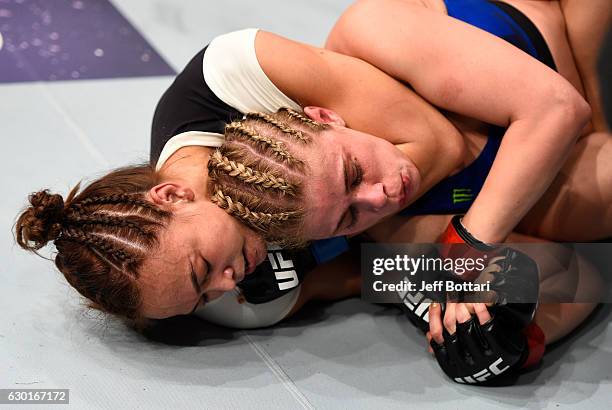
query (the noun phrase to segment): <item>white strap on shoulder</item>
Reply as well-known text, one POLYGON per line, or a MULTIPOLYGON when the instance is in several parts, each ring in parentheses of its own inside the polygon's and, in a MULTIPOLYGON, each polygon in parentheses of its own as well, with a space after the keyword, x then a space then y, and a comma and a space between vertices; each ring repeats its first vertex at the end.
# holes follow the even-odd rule
POLYGON ((182 147, 191 146, 219 147, 224 143, 225 138, 222 134, 199 131, 188 131, 176 135, 167 141, 156 164, 156 171, 159 171, 167 160, 177 151, 182 147))
POLYGON ((227 104, 244 113, 255 111, 264 112, 274 112, 283 107, 287 107, 297 110, 302 110, 299 105, 281 92, 266 75, 258 62, 255 49, 255 40, 258 29, 245 29, 218 36, 210 43, 203 57, 203 72, 205 81, 215 95, 227 104))

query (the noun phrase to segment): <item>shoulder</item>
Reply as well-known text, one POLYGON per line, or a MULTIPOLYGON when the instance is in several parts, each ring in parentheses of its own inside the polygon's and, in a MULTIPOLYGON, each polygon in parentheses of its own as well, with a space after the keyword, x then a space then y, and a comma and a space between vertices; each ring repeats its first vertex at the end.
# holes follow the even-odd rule
POLYGON ((231 66, 231 63, 241 58, 250 58, 254 53, 255 39, 257 35, 258 29, 254 28, 249 28, 241 30, 229 32, 215 37, 209 44, 206 50, 203 61, 204 66, 209 65, 217 67, 220 66, 231 66))
POLYGON ((302 106, 311 105, 320 105, 320 101, 326 101, 325 94, 339 85, 338 81, 341 77, 343 67, 351 57, 341 55, 336 52, 293 40, 268 32, 260 30, 255 41, 255 48, 258 61, 269 79, 284 93, 302 106))
MULTIPOLYGON (((228 33, 217 37, 209 44, 203 59, 204 80, 217 97, 230 106, 243 113, 252 111, 273 112, 284 106, 296 109, 300 109, 299 105, 289 96, 279 89, 263 68, 256 52, 256 44, 260 43, 260 29, 246 29, 228 33)), ((262 46, 267 49, 271 46, 262 46)))
MULTIPOLYGON (((405 13, 406 10, 416 11, 425 9, 447 15, 447 10, 443 0, 358 0, 344 11, 333 27, 328 36, 325 47, 331 50, 346 54, 350 54, 352 40, 368 35, 364 27, 378 27, 390 18, 400 18, 405 19, 413 13, 405 13), (398 13, 398 7, 403 9, 402 14, 398 13)), ((409 30, 411 25, 405 24, 404 29, 409 30)))
POLYGON ((262 68, 270 80, 286 94, 295 101, 304 106, 304 99, 301 92, 304 88, 305 76, 301 75, 303 64, 310 62, 315 58, 312 47, 269 32, 261 30, 256 37, 255 48, 258 60, 262 68))

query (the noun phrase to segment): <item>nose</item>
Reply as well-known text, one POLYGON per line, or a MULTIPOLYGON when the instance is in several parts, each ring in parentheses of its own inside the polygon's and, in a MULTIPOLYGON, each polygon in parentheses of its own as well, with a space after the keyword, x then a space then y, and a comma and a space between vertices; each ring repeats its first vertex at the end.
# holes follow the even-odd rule
POLYGON ((233 289, 236 287, 236 283, 241 280, 241 275, 235 271, 232 267, 226 267, 223 271, 219 273, 213 274, 206 290, 206 292, 215 291, 225 292, 233 289))
POLYGON ((356 205, 360 208, 370 211, 376 212, 382 209, 387 203, 388 197, 384 189, 384 185, 381 183, 376 183, 378 184, 368 185, 364 184, 356 191, 354 199, 356 205))

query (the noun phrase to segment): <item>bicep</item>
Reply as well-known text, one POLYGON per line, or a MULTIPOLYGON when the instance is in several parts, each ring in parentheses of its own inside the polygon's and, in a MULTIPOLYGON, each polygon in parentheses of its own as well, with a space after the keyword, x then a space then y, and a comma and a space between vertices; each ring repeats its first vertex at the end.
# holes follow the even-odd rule
POLYGON ((258 60, 263 70, 273 83, 284 93, 302 106, 314 105, 332 109, 342 116, 349 127, 381 137, 395 144, 410 142, 414 136, 427 134, 431 130, 445 130, 439 133, 447 137, 451 134, 450 123, 430 104, 403 83, 363 60, 331 51, 292 41, 265 31, 259 31, 256 41, 256 51, 258 60))
POLYGON ((408 83, 429 102, 444 109, 494 124, 507 125, 510 121, 528 113, 556 88, 569 85, 561 76, 532 57, 498 37, 441 13, 398 0, 386 0, 382 8, 378 2, 368 1, 360 2, 342 17, 337 30, 344 30, 344 36, 354 39, 346 44, 352 54, 368 61, 392 76, 408 83), (385 24, 371 24, 372 21, 385 22, 385 24))

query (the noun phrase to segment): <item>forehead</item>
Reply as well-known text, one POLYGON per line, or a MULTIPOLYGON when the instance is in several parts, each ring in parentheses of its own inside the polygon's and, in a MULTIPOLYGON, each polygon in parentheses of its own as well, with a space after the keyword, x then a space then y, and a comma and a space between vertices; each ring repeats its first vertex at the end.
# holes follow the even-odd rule
POLYGON ((343 203, 346 197, 345 186, 344 159, 346 150, 344 146, 335 135, 331 134, 334 130, 327 130, 315 137, 309 147, 304 150, 304 158, 310 168, 304 184, 305 201, 304 206, 306 212, 304 229, 307 239, 316 239, 329 236, 335 228, 337 223, 344 211, 343 203))
POLYGON ((338 170, 338 164, 339 160, 345 152, 347 143, 335 128, 330 128, 313 135, 310 143, 299 148, 308 166, 308 175, 310 179, 325 178, 332 172, 335 174, 338 170))

